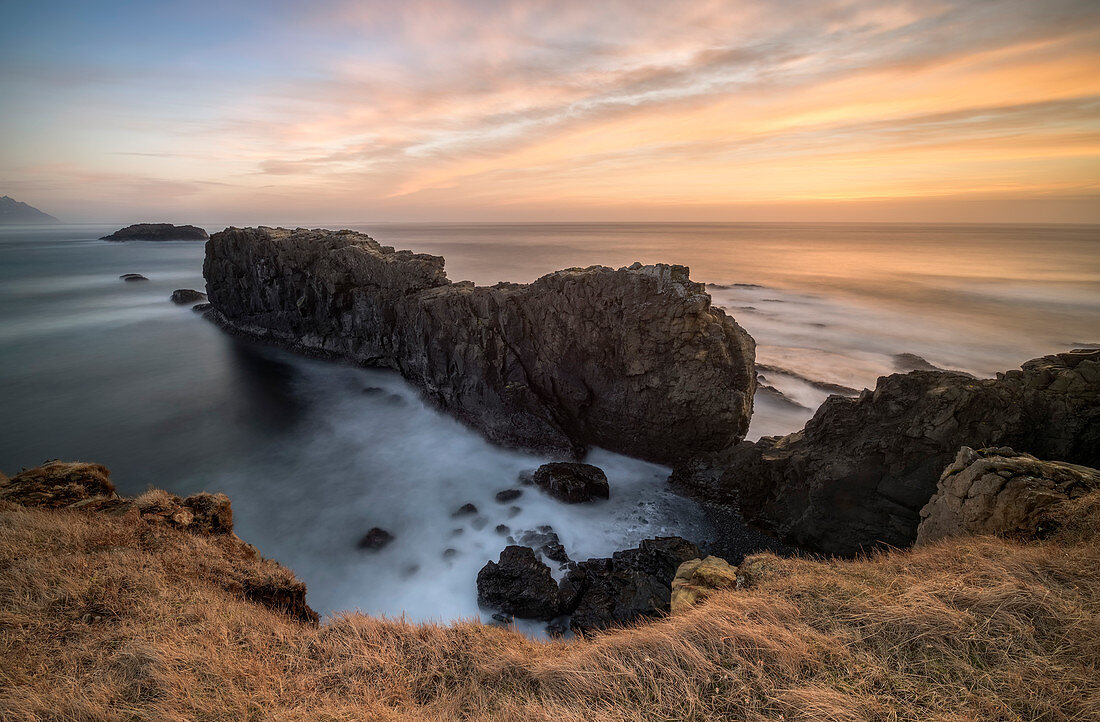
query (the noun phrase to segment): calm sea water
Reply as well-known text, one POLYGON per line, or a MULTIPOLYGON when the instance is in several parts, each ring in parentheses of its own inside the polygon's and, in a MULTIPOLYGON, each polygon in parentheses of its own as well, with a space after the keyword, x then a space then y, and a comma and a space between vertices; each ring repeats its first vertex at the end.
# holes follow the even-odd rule
MULTIPOLYGON (((344 608, 427 620, 476 616, 474 579, 479 568, 508 542, 497 525, 516 531, 551 524, 574 559, 606 554, 657 534, 676 533, 702 540, 709 532, 696 505, 667 491, 664 468, 597 450, 589 460, 606 468, 613 488, 613 500, 594 506, 564 506, 526 490, 513 511, 492 496, 546 459, 498 448, 420 402, 415 391, 392 373, 314 361, 236 341, 168 297, 174 288, 202 288, 202 243, 111 243, 94 240, 114 228, 99 226, 0 229, 0 468, 9 474, 51 458, 94 460, 108 465, 121 492, 133 494, 152 484, 182 495, 200 490, 224 491, 233 498, 238 533, 306 580, 311 604, 324 614, 344 608), (393 531, 396 541, 377 554, 359 551, 356 540, 373 525, 393 531), (482 510, 476 523, 450 518, 451 511, 469 501, 482 510), (149 283, 124 283, 119 274, 144 273, 149 283)), ((898 369, 897 353, 915 353, 935 364, 986 376, 1042 354, 1100 341, 1100 226, 997 226, 661 224, 399 225, 352 226, 389 245, 445 255, 451 279, 528 281, 562 267, 661 261, 690 265, 693 278, 711 283, 712 297, 754 335, 767 382, 787 397, 759 393, 750 437, 794 431, 828 394, 822 383, 861 388, 898 369)))

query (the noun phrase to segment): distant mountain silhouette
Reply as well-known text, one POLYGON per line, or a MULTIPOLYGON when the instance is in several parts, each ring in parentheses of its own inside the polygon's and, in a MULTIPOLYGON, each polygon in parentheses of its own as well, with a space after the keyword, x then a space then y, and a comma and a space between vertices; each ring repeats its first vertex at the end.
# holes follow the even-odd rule
POLYGON ((59 223, 58 219, 31 206, 5 195, 0 198, 0 225, 9 224, 59 223))

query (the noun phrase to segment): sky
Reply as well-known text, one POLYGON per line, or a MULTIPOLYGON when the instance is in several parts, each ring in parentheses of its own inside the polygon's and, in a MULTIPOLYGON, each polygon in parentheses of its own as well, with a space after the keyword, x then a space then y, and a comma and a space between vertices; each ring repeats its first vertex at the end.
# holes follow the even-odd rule
POLYGON ((1100 3, 1096 0, 923 0, 919 2, 682 0, 410 0, 214 2, 0 0, 0 191, 68 221, 148 221, 292 224, 387 221, 767 221, 1100 222, 1100 3))

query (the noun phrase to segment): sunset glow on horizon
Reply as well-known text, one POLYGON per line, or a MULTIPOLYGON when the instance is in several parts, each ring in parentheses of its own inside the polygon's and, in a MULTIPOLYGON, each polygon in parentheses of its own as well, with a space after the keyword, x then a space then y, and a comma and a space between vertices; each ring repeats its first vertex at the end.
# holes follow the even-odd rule
POLYGON ((534 2, 512 1, 356 2, 330 0, 311 3, 10 3, 0 35, 0 89, 3 99, 0 191, 67 220, 262 223, 575 220, 1100 222, 1100 3, 1089 0, 957 2, 534 2))

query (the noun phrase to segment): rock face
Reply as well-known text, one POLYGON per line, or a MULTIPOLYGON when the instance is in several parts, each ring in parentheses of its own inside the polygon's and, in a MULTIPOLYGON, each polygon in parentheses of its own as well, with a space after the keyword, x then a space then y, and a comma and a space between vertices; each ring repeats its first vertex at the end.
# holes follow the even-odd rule
POLYGON ((717 500, 737 504, 746 519, 787 541, 817 551, 848 555, 882 544, 906 547, 916 539, 920 510, 934 494, 940 473, 963 445, 975 448, 1007 446, 1046 458, 1093 466, 1100 464, 1100 350, 1070 352, 1036 359, 994 379, 975 379, 953 372, 918 371, 881 377, 874 391, 865 391, 856 398, 829 397, 802 431, 783 437, 766 437, 678 467, 673 479, 717 500))
POLYGON ((1000 534, 1030 538, 1037 536, 1051 506, 1069 500, 1078 498, 1100 487, 1100 470, 1057 462, 1041 461, 1028 454, 1018 453, 1007 447, 977 450, 964 446, 941 476, 934 496, 920 512, 921 520, 917 534, 917 544, 957 535, 1000 534))
POLYGON ((151 241, 202 240, 207 240, 210 236, 204 229, 190 225, 178 226, 166 223, 140 223, 125 227, 107 236, 101 237, 101 240, 118 241, 128 241, 132 240, 151 241))
POLYGON ((533 483, 555 498, 566 503, 581 503, 596 499, 609 499, 609 487, 607 478, 603 470, 595 466, 581 463, 555 462, 541 465, 533 474, 533 483))
POLYGON ((549 567, 537 559, 533 550, 527 547, 509 546, 502 551, 498 562, 488 562, 479 572, 477 578, 478 600, 480 605, 500 610, 507 614, 522 618, 549 620, 559 614, 560 604, 558 585, 553 578, 549 567))
POLYGON ((213 319, 234 332, 308 353, 397 369, 430 399, 499 443, 576 457, 593 445, 652 461, 671 463, 728 447, 744 436, 750 419, 755 382, 753 340, 734 321, 712 305, 702 285, 689 280, 686 267, 662 265, 562 270, 525 285, 502 283, 488 288, 447 280, 441 257, 385 248, 363 234, 347 231, 231 228, 213 235, 207 245, 204 269, 213 319))
POLYGON ((384 529, 377 527, 373 527, 360 539, 357 546, 361 549, 374 551, 379 550, 386 546, 394 540, 394 536, 389 532, 384 529))

